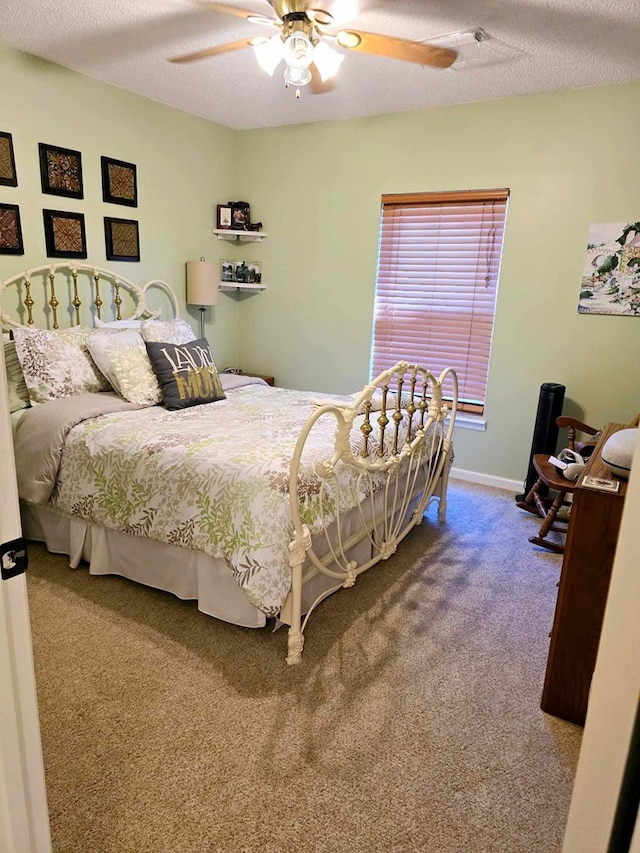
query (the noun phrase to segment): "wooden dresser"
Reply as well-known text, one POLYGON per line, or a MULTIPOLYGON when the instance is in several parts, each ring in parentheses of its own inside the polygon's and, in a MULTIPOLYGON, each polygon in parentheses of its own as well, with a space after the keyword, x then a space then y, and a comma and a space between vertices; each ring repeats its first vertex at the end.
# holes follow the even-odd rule
POLYGON ((609 424, 604 429, 592 456, 578 482, 574 493, 560 580, 541 704, 543 711, 579 724, 584 725, 591 681, 594 669, 627 484, 621 479, 618 493, 605 492, 582 486, 585 475, 617 480, 601 459, 602 446, 613 433, 629 426, 622 424, 609 424))

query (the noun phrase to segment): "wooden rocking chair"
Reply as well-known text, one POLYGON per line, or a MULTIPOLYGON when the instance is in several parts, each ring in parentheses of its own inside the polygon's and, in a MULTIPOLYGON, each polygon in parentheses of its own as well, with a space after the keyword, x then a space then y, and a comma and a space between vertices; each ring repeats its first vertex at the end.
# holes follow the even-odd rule
MULTIPOLYGON (((564 545, 545 538, 551 530, 566 534, 569 517, 569 513, 561 514, 562 507, 570 505, 565 498, 575 490, 575 482, 565 479, 551 462, 548 454, 535 454, 532 461, 538 477, 525 499, 519 502, 518 506, 541 517, 543 522, 536 536, 529 537, 529 542, 557 553, 564 553, 564 545), (549 489, 557 494, 554 499, 549 496, 549 489)), ((556 424, 561 428, 567 428, 567 447, 583 455, 589 455, 589 448, 594 448, 599 430, 570 417, 561 416, 556 419, 556 424), (584 433, 592 438, 587 441, 576 441, 576 433, 584 433)))

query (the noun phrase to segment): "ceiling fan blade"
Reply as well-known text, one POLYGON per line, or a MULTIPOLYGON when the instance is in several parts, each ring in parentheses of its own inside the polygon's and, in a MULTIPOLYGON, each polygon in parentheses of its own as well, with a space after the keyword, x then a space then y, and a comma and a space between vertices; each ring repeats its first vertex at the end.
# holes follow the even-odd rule
MULTIPOLYGON (((247 19, 248 18, 259 19, 264 17, 265 23, 271 22, 269 16, 263 15, 237 7, 215 2, 211 0, 198 0, 198 5, 202 8, 227 14, 247 19)), ((274 24, 279 22, 275 19, 273 19, 274 24)))
POLYGON ((310 65, 311 76, 310 89, 313 94, 322 94, 330 92, 334 89, 335 82, 335 78, 330 78, 323 82, 320 72, 314 62, 310 65))
POLYGON ((250 39, 244 39, 210 48, 206 48, 196 52, 171 58, 168 60, 173 63, 188 63, 212 57, 217 55, 226 53, 250 46, 250 39))
POLYGON ((384 35, 368 33, 354 30, 342 30, 336 34, 337 42, 342 46, 354 50, 400 60, 441 68, 446 68, 452 65, 457 57, 456 51, 447 48, 443 48, 384 35), (355 42, 349 45, 349 41, 355 42))

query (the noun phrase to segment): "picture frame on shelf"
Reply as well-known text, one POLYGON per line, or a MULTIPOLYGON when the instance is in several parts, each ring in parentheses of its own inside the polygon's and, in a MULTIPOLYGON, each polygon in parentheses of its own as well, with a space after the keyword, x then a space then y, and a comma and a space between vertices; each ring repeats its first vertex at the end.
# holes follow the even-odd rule
POLYGON ((232 209, 230 205, 217 204, 217 215, 216 217, 217 229, 222 230, 231 229, 232 225, 232 209))
POLYGON ((244 284, 248 283, 249 275, 249 267, 246 261, 242 260, 239 260, 234 262, 234 280, 239 284, 244 284))
POLYGON ((262 266, 261 262, 254 261, 248 263, 248 284, 262 284, 262 266))
POLYGON ((233 261, 225 260, 224 259, 220 261, 220 279, 221 283, 231 283, 235 281, 235 267, 233 261))
POLYGON ((231 226, 232 230, 242 231, 247 230, 250 223, 250 206, 248 202, 240 201, 235 202, 229 202, 231 209, 231 226))
POLYGON ((56 258, 64 258, 87 259, 87 246, 84 213, 43 209, 43 215, 46 250, 47 257, 56 258))
POLYGON ((82 158, 81 152, 74 150, 42 143, 39 143, 39 154, 42 192, 48 194, 80 199, 84 198, 83 189, 82 158))
POLYGON ((18 185, 13 144, 12 134, 8 132, 0 131, 0 185, 15 187, 18 185))
POLYGON ((103 202, 138 207, 137 189, 137 168, 135 164, 107 157, 101 155, 101 166, 103 197, 103 202))
POLYGON ((0 203, 0 254, 9 255, 23 255, 24 251, 19 206, 14 204, 10 204, 0 203))
POLYGON ((107 260, 119 261, 140 262, 139 226, 138 221, 111 217, 104 217, 104 222, 106 253, 107 260))

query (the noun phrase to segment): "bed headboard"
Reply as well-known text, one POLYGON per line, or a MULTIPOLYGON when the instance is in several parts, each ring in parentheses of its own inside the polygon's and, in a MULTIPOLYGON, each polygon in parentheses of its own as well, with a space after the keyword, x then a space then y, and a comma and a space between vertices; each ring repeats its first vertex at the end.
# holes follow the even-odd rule
POLYGON ((175 318, 179 316, 178 301, 169 285, 162 280, 154 279, 141 286, 117 273, 89 264, 58 263, 45 265, 24 271, 0 282, 0 324, 6 328, 37 325, 53 329, 60 329, 60 320, 64 327, 84 324, 95 325, 95 318, 105 321, 157 317, 161 312, 147 307, 147 294, 151 288, 163 292, 168 299, 175 318))

